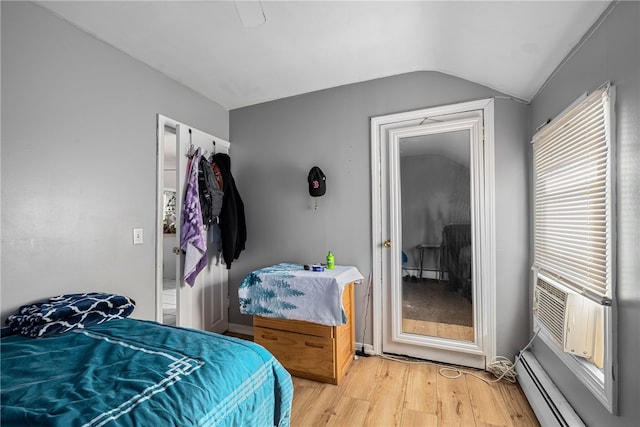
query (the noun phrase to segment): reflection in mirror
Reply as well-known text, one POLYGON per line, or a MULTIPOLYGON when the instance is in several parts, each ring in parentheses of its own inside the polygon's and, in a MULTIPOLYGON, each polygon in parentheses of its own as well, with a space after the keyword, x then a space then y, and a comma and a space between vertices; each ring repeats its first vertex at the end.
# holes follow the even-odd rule
POLYGON ((403 332, 466 341, 474 341, 472 281, 470 163, 470 134, 468 130, 433 134, 401 139, 399 144, 400 156, 402 239, 402 303, 402 318, 403 332))
POLYGON ((162 304, 163 310, 163 324, 176 325, 177 307, 177 264, 174 250, 179 244, 176 234, 176 165, 177 143, 175 129, 166 126, 163 141, 164 148, 163 193, 163 210, 162 214, 163 222, 162 244, 163 248, 162 268, 163 280, 162 304))
POLYGON ((166 189, 163 193, 163 204, 164 208, 163 217, 163 234, 176 234, 176 195, 175 191, 166 191, 166 189))

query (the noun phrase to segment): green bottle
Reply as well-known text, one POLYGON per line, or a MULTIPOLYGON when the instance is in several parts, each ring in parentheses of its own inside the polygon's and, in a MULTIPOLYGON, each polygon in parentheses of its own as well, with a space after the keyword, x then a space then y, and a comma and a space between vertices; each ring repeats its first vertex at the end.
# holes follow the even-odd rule
POLYGON ((335 262, 333 253, 330 251, 329 251, 326 258, 327 269, 334 269, 335 265, 335 262))

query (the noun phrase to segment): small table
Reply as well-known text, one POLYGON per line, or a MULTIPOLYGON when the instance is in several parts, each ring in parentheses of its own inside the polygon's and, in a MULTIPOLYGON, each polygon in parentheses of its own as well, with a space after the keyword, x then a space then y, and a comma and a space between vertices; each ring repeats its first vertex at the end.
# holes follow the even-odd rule
POLYGON ((298 264, 280 264, 250 273, 241 284, 239 291, 242 306, 244 300, 245 307, 240 310, 246 314, 253 314, 254 341, 269 350, 292 375, 337 385, 352 362, 355 351, 354 293, 354 283, 365 279, 355 267, 341 266, 322 272, 306 271, 298 264), (309 309, 277 310, 288 305, 309 309), (299 320, 303 317, 317 319, 319 315, 323 322, 299 320), (282 299, 271 297, 274 293, 282 295, 282 299), (255 297, 261 300, 256 304, 255 297), (272 300, 269 304, 264 300, 272 300))
POLYGON ((421 244, 416 247, 419 251, 419 277, 421 280, 423 276, 424 254, 425 251, 436 250, 435 258, 436 262, 435 268, 426 270, 433 271, 437 272, 436 278, 440 281, 440 258, 439 260, 440 252, 440 246, 438 245, 425 244, 421 244))

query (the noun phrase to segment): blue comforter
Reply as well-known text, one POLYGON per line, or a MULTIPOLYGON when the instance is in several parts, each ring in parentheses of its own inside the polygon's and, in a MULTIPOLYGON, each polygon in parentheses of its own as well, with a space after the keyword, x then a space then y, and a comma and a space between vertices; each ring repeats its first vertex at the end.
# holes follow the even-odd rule
POLYGON ((270 353, 255 343, 201 331, 164 326, 151 322, 129 319, 122 319, 68 332, 61 335, 36 339, 13 335, 2 339, 1 358, 2 365, 1 422, 2 427, 15 426, 288 426, 293 392, 291 377, 270 353))

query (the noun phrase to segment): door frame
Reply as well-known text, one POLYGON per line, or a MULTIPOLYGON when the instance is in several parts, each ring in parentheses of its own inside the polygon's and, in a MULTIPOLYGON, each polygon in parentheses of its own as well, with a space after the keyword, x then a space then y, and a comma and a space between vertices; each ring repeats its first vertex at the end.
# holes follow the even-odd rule
MULTIPOLYGON (((163 324, 163 260, 164 256, 160 232, 163 228, 163 216, 164 206, 163 202, 164 182, 164 140, 165 126, 177 129, 178 122, 160 114, 157 114, 156 145, 157 166, 156 167, 156 226, 154 231, 156 251, 155 262, 156 304, 156 321, 163 324)), ((176 307, 177 313, 179 309, 179 293, 176 289, 176 307)))
MULTIPOLYGON (((388 226, 383 223, 387 218, 386 210, 388 206, 389 183, 382 178, 384 163, 388 155, 384 144, 390 132, 422 125, 430 117, 461 114, 471 111, 481 110, 483 114, 483 127, 484 133, 482 162, 484 170, 482 179, 483 193, 480 202, 479 224, 483 237, 478 248, 482 254, 481 279, 484 287, 481 298, 482 310, 482 325, 474 333, 481 338, 485 364, 496 355, 496 342, 495 337, 496 327, 495 304, 496 293, 495 240, 495 204, 494 137, 494 103, 493 98, 435 107, 375 117, 371 117, 372 225, 372 301, 373 323, 373 353, 382 355, 383 349, 384 295, 385 290, 382 264, 384 260, 384 242, 390 238, 388 226)), ((440 339, 437 343, 440 350, 451 350, 451 363, 459 363, 456 359, 456 354, 468 353, 470 349, 460 342, 440 339)))
MULTIPOLYGON (((196 284, 193 288, 185 284, 181 276, 177 281, 176 300, 176 325, 206 330, 221 333, 228 329, 228 309, 229 305, 228 286, 228 272, 225 268, 208 264, 196 280, 196 284), (211 268, 222 269, 221 276, 221 292, 225 294, 220 296, 220 300, 216 299, 215 292, 202 288, 200 282, 202 275, 211 268), (215 309, 214 304, 221 313, 219 320, 210 318, 215 309)), ((201 131, 196 128, 157 113, 157 166, 156 189, 156 222, 155 235, 156 255, 155 259, 156 267, 156 321, 162 323, 163 317, 162 301, 163 251, 162 245, 163 213, 164 130, 166 126, 176 130, 177 154, 177 173, 180 173, 184 156, 189 148, 180 140, 181 128, 207 137, 212 143, 212 147, 226 153, 230 152, 230 142, 201 131)), ((182 218, 181 200, 177 199, 176 231, 179 247, 182 218)), ((176 188, 177 195, 181 194, 180 189, 176 188)), ((182 182, 183 190, 186 183, 182 182)), ((184 265, 180 262, 180 269, 184 265)))

